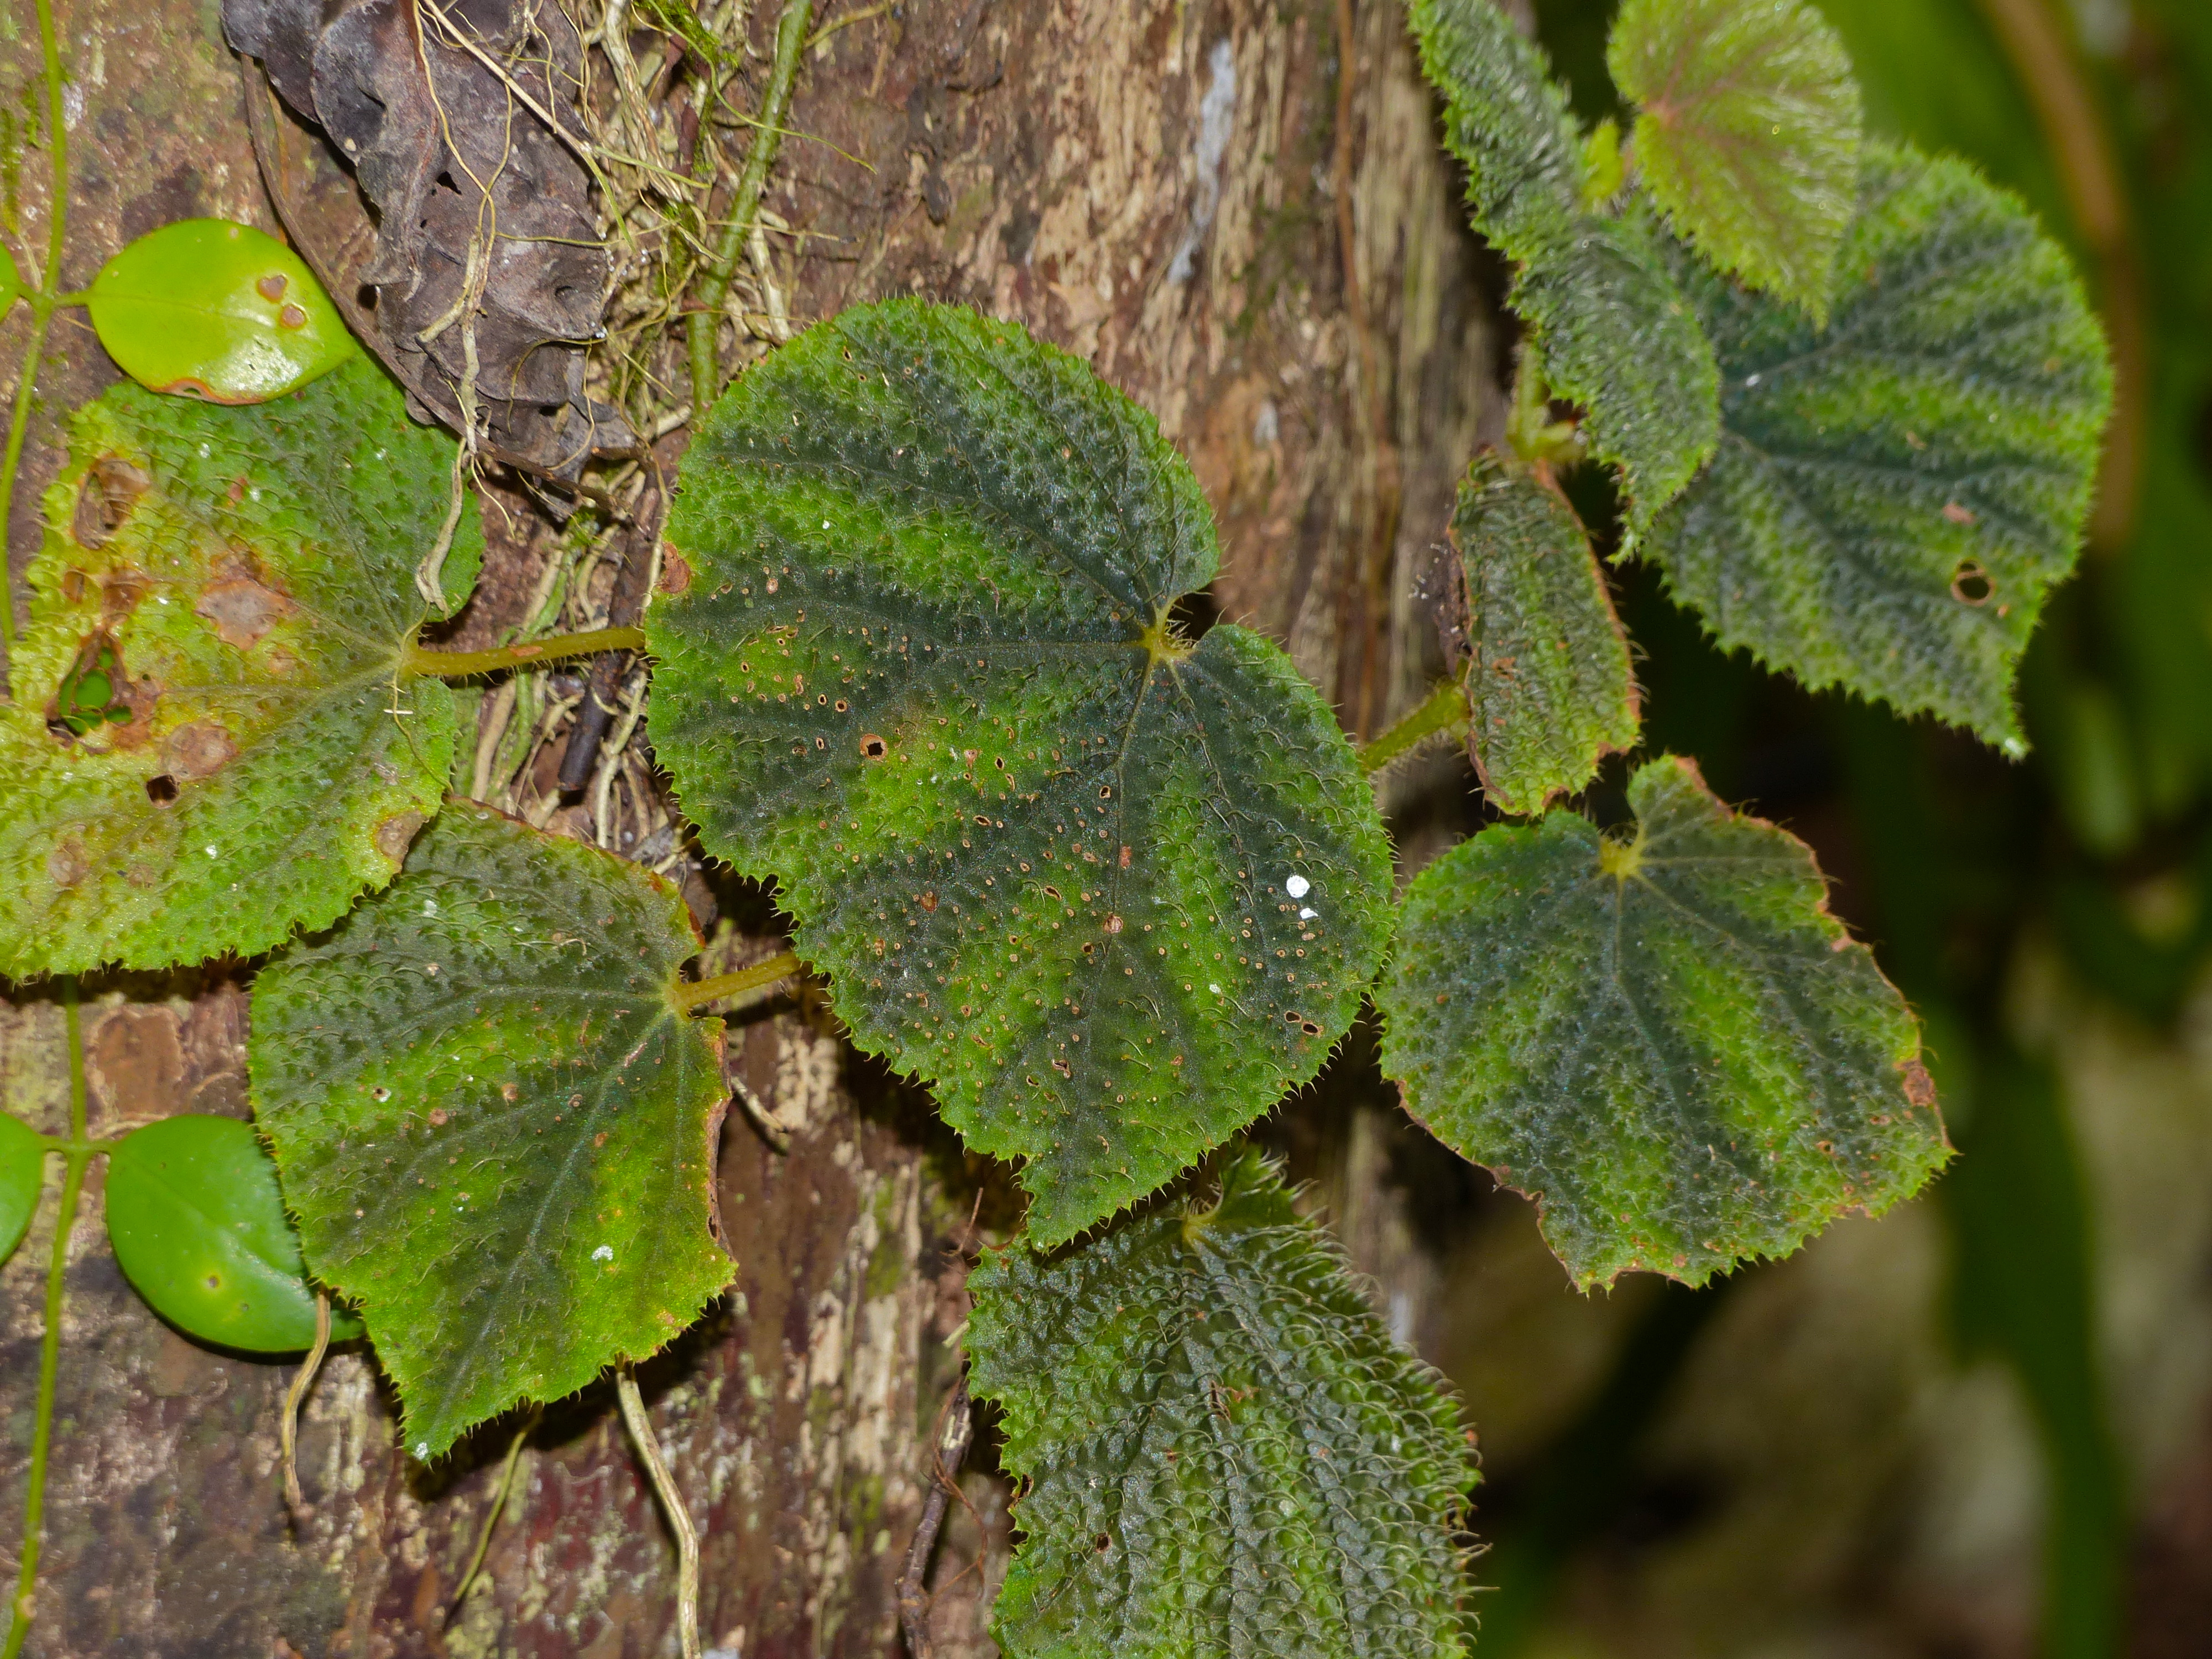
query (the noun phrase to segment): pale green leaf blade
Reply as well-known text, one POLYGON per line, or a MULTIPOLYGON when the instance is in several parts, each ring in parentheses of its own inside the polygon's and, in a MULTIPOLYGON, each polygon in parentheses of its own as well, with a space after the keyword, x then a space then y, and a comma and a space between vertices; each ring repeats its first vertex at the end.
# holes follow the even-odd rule
POLYGON ((407 1447, 417 1459, 440 1455, 465 1430, 522 1401, 553 1401, 584 1387, 612 1363, 647 1357, 680 1333, 731 1277, 732 1264, 714 1237, 713 1153, 722 1102, 720 1022, 689 1018, 672 999, 678 968, 699 946, 680 899, 651 873, 574 842, 543 834, 472 803, 454 802, 416 843, 403 876, 322 939, 297 945, 263 970, 254 985, 249 1057, 257 1119, 275 1148, 286 1194, 315 1275, 356 1303, 404 1407, 407 1447))
POLYGON ((1531 328, 1551 393, 1583 406, 1584 432, 1595 458, 1619 469, 1626 542, 1631 545, 1659 510, 1684 489, 1714 452, 1720 428, 1717 366, 1692 307, 1667 263, 1662 236, 1646 212, 1632 210, 1620 218, 1586 217, 1570 238, 1523 264, 1510 301, 1531 328))
POLYGON ((297 252, 252 226, 204 218, 172 222, 134 240, 106 262, 89 290, 87 308, 103 346, 125 373, 153 391, 195 396, 223 404, 256 403, 276 398, 334 368, 361 350, 328 295, 297 252))
POLYGON ((657 668, 651 734, 709 852, 776 881, 801 954, 834 978, 838 1009, 860 1045, 931 1081, 945 1115, 976 1148, 1024 1162, 1033 1235, 1060 1241, 1154 1188, 1314 1073, 1355 1013, 1385 936, 1390 860, 1370 793, 1328 708, 1271 642, 1225 624, 1188 648, 1164 627, 1170 606, 1214 574, 1215 532, 1194 478, 1146 416, 1075 359, 963 309, 898 302, 849 311, 786 346, 735 384, 690 453, 668 538, 688 568, 688 591, 647 618, 657 668))
POLYGON ((1401 1081, 1407 1109, 1452 1147, 1539 1200, 1545 1237, 1580 1285, 1643 1268, 1698 1284, 1749 1257, 1781 1255, 1846 1209, 1877 1213, 1915 1191, 1948 1155, 1913 1018, 1871 957, 1825 909, 1825 884, 1804 845, 1770 824, 1732 813, 1710 794, 1689 762, 1665 757, 1637 772, 1629 790, 1638 823, 1633 840, 1607 841, 1581 816, 1558 811, 1532 826, 1491 828, 1427 867, 1409 889, 1401 919, 1399 961, 1378 999, 1386 1020, 1382 1067, 1401 1081))
POLYGON ((1445 145, 1468 168, 1468 197, 1474 224, 1482 235, 1514 259, 1532 260, 1551 254, 1571 240, 1583 215, 1583 143, 1563 88, 1551 79, 1544 53, 1490 0, 1410 0, 1410 20, 1425 75, 1443 99, 1445 145))
POLYGON ((1433 1373, 1399 1349, 1347 1276, 1340 1251, 1298 1216, 1277 1178, 1249 1152, 1227 1164, 1217 1206, 1162 1203, 1052 1256, 1017 1248, 986 1261, 969 1281, 976 1300, 967 1337, 974 1390, 1002 1402, 1003 1467, 1026 1486, 1013 1515, 1024 1535, 995 1607, 992 1634, 1010 1659, 1094 1659, 1105 1655, 1204 1653, 1421 1659, 1465 1652, 1457 1531, 1475 1470, 1456 1410, 1433 1373))
POLYGON ((1826 321, 1837 250, 1855 210, 1862 121, 1858 91, 1841 39, 1813 7, 1798 0, 1627 0, 1616 17, 1608 47, 1608 67, 1623 97, 1640 107, 1632 138, 1638 176, 1676 228, 1714 264, 1753 288, 1771 292, 1826 321))
POLYGON ((41 1137, 19 1119, 0 1112, 0 1265, 4 1263, 27 1232, 43 1188, 46 1146, 41 1137))
MULTIPOLYGON (((119 385, 75 416, 70 462, 46 497, 47 535, 27 574, 33 599, 10 665, 11 700, 0 702, 0 973, 18 979, 117 963, 136 969, 261 951, 336 920, 361 892, 391 879, 416 827, 437 809, 455 738, 452 696, 441 684, 399 677, 407 641, 425 615, 412 572, 445 516, 453 441, 408 421, 400 393, 367 358, 357 357, 294 395, 252 408, 222 408, 119 385)), ((472 565, 482 533, 468 512, 459 538, 472 565)))
POLYGON ((1464 684, 1469 713, 1468 750, 1492 801, 1503 811, 1517 815, 1540 812, 1553 797, 1580 790, 1593 779, 1601 756, 1633 748, 1641 726, 1627 644, 1589 541, 1571 508, 1554 487, 1507 467, 1493 453, 1478 456, 1461 485, 1449 535, 1461 560, 1468 604, 1467 641, 1471 653, 1464 684))
POLYGON ((2112 384, 2103 337, 2064 254, 2015 198, 1989 185, 1965 163, 1871 143, 1865 149, 1859 211, 1839 256, 1839 283, 1830 326, 1818 332, 1796 308, 1742 292, 1681 253, 1675 262, 1723 359, 1725 434, 1711 465, 1646 538, 1674 597, 1696 607, 1725 647, 1744 647, 1815 690, 1834 684, 1971 729, 2015 755, 2026 748, 2010 696, 2013 674, 2051 586, 2072 570, 2092 493, 2112 384))

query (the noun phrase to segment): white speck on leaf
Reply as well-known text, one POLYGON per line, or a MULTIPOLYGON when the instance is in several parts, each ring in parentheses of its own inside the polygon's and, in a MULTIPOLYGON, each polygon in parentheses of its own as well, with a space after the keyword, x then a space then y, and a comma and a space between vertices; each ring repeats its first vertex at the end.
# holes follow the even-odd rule
POLYGON ((614 1255, 611 1246, 603 1243, 592 1252, 591 1259, 595 1261, 611 1261, 614 1255))
POLYGON ((1319 913, 1310 906, 1300 909, 1297 914, 1300 921, 1310 921, 1316 918, 1319 913))
POLYGON ((1217 983, 1209 983, 1208 988, 1211 993, 1220 995, 1223 988, 1217 983))
POLYGON ((1310 890, 1310 883, 1302 875, 1293 874, 1287 878, 1284 884, 1285 892, 1293 899, 1304 898, 1310 890))

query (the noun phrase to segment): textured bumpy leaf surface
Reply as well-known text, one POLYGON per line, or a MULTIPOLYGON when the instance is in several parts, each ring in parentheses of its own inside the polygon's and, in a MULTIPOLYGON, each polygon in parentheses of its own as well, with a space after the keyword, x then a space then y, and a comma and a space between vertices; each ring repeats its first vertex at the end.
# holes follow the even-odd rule
POLYGON ((1970 728, 2016 754, 2025 747, 2010 698, 2012 675, 2049 589, 2075 562, 2111 401, 2111 374, 2100 332, 2065 257, 2016 199, 1990 186, 1964 163, 1870 143, 1865 151, 1859 210, 1838 259, 1839 283, 1830 326, 1817 332, 1796 308, 1742 292, 1682 253, 1676 263, 1723 356, 1725 435, 1713 463, 1647 538, 1674 595, 1697 607, 1725 647, 1742 647, 1816 689, 1833 684, 1970 728))
POLYGON ((1462 484, 1450 532, 1464 571, 1468 613, 1466 635, 1472 653, 1464 684, 1469 712, 1468 748, 1492 799, 1504 812, 1539 812, 1552 797, 1581 789, 1594 777, 1601 755, 1633 747, 1641 726, 1627 645, 1587 536, 1568 504, 1555 490, 1485 454, 1477 459, 1462 484))
MULTIPOLYGON (((48 495, 46 539, 30 568, 31 611, 9 665, 12 700, 0 702, 0 974, 16 978, 118 963, 139 969, 270 949, 295 930, 324 927, 398 869, 411 835, 437 809, 454 741, 453 700, 442 684, 397 678, 406 641, 426 614, 411 575, 446 514, 453 441, 407 420, 399 392, 359 356, 295 394, 255 408, 222 408, 119 385, 76 416, 70 464, 48 495)), ((481 532, 466 513, 448 574, 465 583, 480 556, 481 532)))
POLYGON ((680 900, 646 871, 459 801, 418 841, 402 877, 323 939, 296 946, 261 972, 253 991, 250 1061, 257 1118, 271 1140, 313 1271, 358 1304, 404 1407, 408 1449, 419 1459, 439 1455, 467 1428, 523 1400, 553 1400, 583 1387, 615 1360, 645 1358, 679 1333, 730 1277, 731 1263, 713 1238, 712 1149, 723 1100, 718 1023, 688 1018, 671 999, 678 967, 699 945, 680 900))
MULTIPOLYGON (((277 1353, 305 1350, 313 1342, 318 1319, 316 1294, 305 1278, 301 1248, 283 1207, 274 1164, 249 1124, 228 1117, 181 1113, 130 1133, 109 1155, 102 1206, 116 1261, 144 1299, 165 1319, 199 1340, 246 1352, 277 1353)), ((332 1340, 358 1337, 362 1328, 352 1314, 334 1310, 332 1340)))
POLYGON ((1444 100, 1444 142, 1469 169, 1469 200, 1475 228, 1521 264, 1510 302, 1534 330, 1552 392, 1583 407, 1586 432, 1597 459, 1620 469, 1632 537, 1689 482, 1712 451, 1718 428, 1717 382, 1712 352, 1665 258, 1662 236, 1647 212, 1613 217, 1583 210, 1583 144, 1561 90, 1548 79, 1541 51, 1522 37, 1491 0, 1413 0, 1411 15, 1425 74, 1444 100))
POLYGON ((1407 1108, 1448 1144, 1539 1200, 1546 1237, 1581 1285, 1607 1282, 1625 1269, 1650 1269, 1696 1284, 1749 1256, 1783 1255, 1846 1208, 1877 1212, 1917 1189, 1948 1154, 1911 1017, 1866 951, 1826 911, 1824 883, 1804 845, 1768 823, 1733 814, 1707 792, 1690 763, 1666 757, 1638 770, 1629 790, 1638 823, 1633 840, 1608 842, 1586 818, 1560 811, 1532 826, 1491 828, 1427 867, 1407 892, 1398 964, 1383 989, 1385 1073, 1402 1080, 1407 1108))
POLYGON ((1050 1257, 1017 1249, 987 1261, 969 1281, 976 1300, 968 1337, 975 1390, 1003 1402, 1004 1468, 1028 1486, 1014 1514, 1024 1535, 996 1605, 992 1634, 1012 1659, 1095 1659, 1109 1655, 1362 1656, 1425 1659, 1463 1652, 1455 1528, 1475 1469, 1455 1409, 1431 1373, 1394 1346, 1322 1234, 1297 1216, 1276 1177, 1249 1153, 1228 1166, 1217 1209, 1164 1204, 1050 1257))
POLYGON ((1233 625, 1215 626, 1191 649, 1165 637, 1169 608, 1215 573, 1214 527, 1193 477, 1146 415, 1072 357, 962 309, 899 302, 847 312, 786 347, 732 386, 690 453, 668 537, 687 564, 689 590, 648 620, 657 668, 651 733, 709 851, 778 882, 802 955, 834 975, 838 1009, 860 1045, 932 1081, 946 1116, 979 1149, 1025 1162, 1032 1235, 1057 1243, 1153 1188, 1313 1074, 1353 1016, 1380 951, 1390 862, 1370 793, 1328 709, 1273 644, 1233 625))
POLYGON ((42 1189, 46 1148, 41 1138, 17 1118, 0 1113, 0 1263, 3 1263, 20 1243, 29 1224, 42 1189))
POLYGON ((1624 98, 1641 106, 1632 137, 1639 177, 1679 229, 1718 267, 1804 308, 1818 322, 1826 318, 1835 252, 1855 210, 1861 120, 1858 91, 1841 40, 1813 8, 1796 0, 1626 0, 1616 19, 1607 52, 1612 76, 1624 98))

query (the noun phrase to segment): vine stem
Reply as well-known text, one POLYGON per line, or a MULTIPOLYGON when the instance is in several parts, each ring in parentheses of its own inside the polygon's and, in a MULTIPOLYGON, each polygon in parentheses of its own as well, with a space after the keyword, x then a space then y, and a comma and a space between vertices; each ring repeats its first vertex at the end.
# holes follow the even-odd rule
POLYGON ((740 252, 753 228, 767 176, 777 152, 812 12, 811 0, 786 0, 778 24, 770 73, 751 143, 731 204, 731 212, 697 296, 698 308, 689 313, 686 323, 695 419, 704 416, 719 393, 717 337, 723 307, 740 252))
POLYGON ((29 1632, 42 1540, 44 1499, 58 1366, 58 1354, 69 1245, 86 1170, 96 1149, 86 1136, 86 1086, 76 979, 69 975, 61 981, 70 1062, 71 1133, 50 1256, 17 1592, 13 1600, 9 1632, 0 1659, 17 1659, 29 1632))
POLYGON ((283 1404, 280 1431, 284 1492, 288 1508, 296 1522, 311 1512, 304 1499, 296 1471, 297 1420, 308 1389, 319 1370, 328 1350, 331 1328, 331 1301, 327 1291, 318 1288, 315 1336, 311 1350, 289 1384, 283 1404))
POLYGON ((568 635, 560 635, 477 652, 447 652, 431 649, 410 641, 401 665, 408 675, 466 678, 609 651, 645 651, 647 641, 641 628, 614 627, 568 635))
POLYGON ((746 969, 713 976, 696 981, 678 983, 671 994, 679 1007, 687 1013, 721 999, 772 984, 803 973, 803 964, 795 953, 787 951, 746 969))
POLYGON ((1455 679, 1440 683, 1424 702, 1372 740, 1359 746, 1357 752, 1363 772, 1372 775, 1433 734, 1464 729, 1471 717, 1463 686, 1455 679))
POLYGON ((68 161, 58 36, 51 0, 36 0, 36 11, 47 95, 51 178, 47 256, 37 292, 31 296, 32 324, 18 382, 4 452, 0 457, 0 643, 12 648, 15 638, 12 578, 7 569, 5 547, 12 514, 12 501, 35 389, 36 372, 53 311, 59 304, 77 302, 82 295, 62 295, 58 285, 67 210, 68 161))
POLYGON ((447 1608, 446 1620, 448 1625, 461 1608, 472 1585, 480 1572, 495 1529, 512 1492, 520 1455, 529 1437, 542 1419, 543 1404, 535 1404, 511 1439, 495 1492, 467 1568, 460 1578, 447 1608))
POLYGON ((653 1434, 629 1364, 624 1362, 617 1370, 616 1383, 623 1418, 638 1455, 645 1464, 678 1545, 679 1559, 678 1605, 679 1635, 684 1659, 702 1659, 698 1626, 699 1551, 696 1530, 653 1434))

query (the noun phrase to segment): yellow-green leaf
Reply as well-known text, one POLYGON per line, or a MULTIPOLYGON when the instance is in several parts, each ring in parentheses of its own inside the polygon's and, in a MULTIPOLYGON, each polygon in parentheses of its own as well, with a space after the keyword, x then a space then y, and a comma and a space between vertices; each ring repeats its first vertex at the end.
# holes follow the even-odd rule
POLYGON ((266 401, 325 374, 360 351, 337 311, 305 263, 283 242, 252 227, 216 219, 192 219, 165 225, 129 243, 101 268, 89 292, 88 310, 101 343, 124 372, 149 389, 233 404, 266 401))
MULTIPOLYGON (((12 699, 0 703, 0 973, 18 979, 117 963, 138 969, 261 951, 337 919, 361 892, 392 878, 416 830, 438 809, 455 738, 453 696, 440 682, 403 678, 408 642, 427 613, 412 577, 446 516, 453 441, 407 419, 401 394, 371 361, 360 356, 295 394, 253 408, 227 408, 118 386, 74 417, 70 461, 46 497, 47 534, 29 568, 30 611, 9 665, 12 699)), ((447 574, 464 578, 480 558, 481 530, 464 512, 447 574)))
POLYGON ((1819 324, 1827 318, 1836 252, 1855 210, 1861 121, 1859 94, 1841 39, 1813 7, 1801 0, 1626 0, 1613 23, 1607 62, 1622 96, 1640 107, 1632 134, 1638 175, 1677 229, 1722 270, 1802 307, 1819 324))

